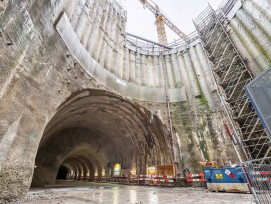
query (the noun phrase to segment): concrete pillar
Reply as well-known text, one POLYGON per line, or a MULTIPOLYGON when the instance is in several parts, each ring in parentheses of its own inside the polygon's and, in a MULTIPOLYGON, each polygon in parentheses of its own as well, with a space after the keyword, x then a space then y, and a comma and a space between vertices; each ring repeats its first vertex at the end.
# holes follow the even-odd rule
POLYGON ((165 74, 166 74, 163 66, 162 61, 163 56, 159 56, 157 60, 157 65, 158 65, 161 78, 160 85, 161 87, 165 87, 165 74))
POLYGON ((150 77, 148 77, 148 73, 147 60, 147 56, 145 55, 141 55, 141 63, 140 61, 141 66, 140 75, 141 81, 141 85, 147 86, 147 84, 148 80, 153 79, 154 76, 153 75, 150 77))
POLYGON ((270 0, 250 0, 254 5, 258 5, 256 6, 261 10, 263 14, 269 18, 271 21, 271 13, 270 0))
POLYGON ((64 11, 65 11, 70 20, 71 20, 72 16, 74 12, 74 10, 76 6, 76 1, 74 0, 68 0, 66 4, 65 5, 64 11))
POLYGON ((145 63, 146 61, 145 74, 146 80, 145 82, 148 87, 153 87, 154 85, 153 80, 154 82, 153 78, 154 80, 153 76, 154 78, 153 71, 153 65, 152 56, 146 56, 145 63))
POLYGON ((77 35, 80 40, 83 34, 83 32, 87 24, 88 17, 90 9, 91 0, 86 0, 84 5, 83 6, 82 11, 80 15, 77 23, 75 27, 75 32, 77 35))
POLYGON ((199 86, 198 79, 195 72, 194 67, 192 63, 191 59, 189 55, 188 50, 183 54, 184 57, 185 67, 187 71, 192 88, 194 97, 201 97, 201 91, 199 86))
POLYGON ((110 72, 115 73, 115 69, 112 65, 113 59, 114 61, 113 57, 114 41, 116 25, 117 17, 117 13, 113 8, 113 15, 111 19, 108 20, 110 20, 110 24, 108 24, 108 29, 107 33, 108 37, 108 48, 106 52, 106 57, 105 66, 110 72))
POLYGON ((77 23, 80 16, 83 11, 83 6, 84 8, 85 2, 87 0, 77 0, 77 2, 75 6, 73 14, 72 13, 71 23, 73 27, 74 28, 75 28, 77 23))
POLYGON ((207 82, 206 82, 204 74, 198 57, 194 46, 189 49, 189 53, 194 66, 195 72, 197 76, 198 81, 200 85, 200 87, 205 97, 210 105, 212 105, 212 102, 211 97, 209 91, 207 87, 207 82))
POLYGON ((136 58, 135 63, 136 65, 135 70, 135 83, 139 85, 141 84, 141 61, 140 57, 141 59, 141 54, 137 53, 136 52, 135 60, 136 58))
POLYGON ((166 69, 167 78, 168 88, 174 88, 175 82, 174 77, 173 79, 172 66, 171 59, 169 55, 165 55, 167 56, 164 56, 164 60, 166 69))
POLYGON ((209 59, 207 59, 201 44, 197 44, 195 47, 198 58, 200 63, 205 80, 208 85, 208 89, 210 93, 216 90, 216 85, 214 80, 212 76, 213 75, 211 69, 213 68, 209 67, 208 60, 209 59))
POLYGON ((177 54, 173 54, 172 53, 171 58, 173 69, 173 74, 174 78, 176 81, 176 82, 175 86, 179 88, 182 86, 182 82, 181 77, 179 65, 177 59, 177 54))
POLYGON ((192 92, 192 90, 193 92, 192 87, 190 83, 189 78, 187 71, 185 67, 184 57, 183 56, 183 52, 182 54, 181 52, 177 54, 177 58, 179 65, 181 77, 182 81, 184 82, 185 88, 189 98, 191 98, 193 94, 192 92))
POLYGON ((161 87, 163 83, 164 79, 163 78, 163 73, 161 72, 162 70, 160 68, 159 57, 157 56, 150 56, 153 66, 153 69, 156 74, 154 74, 154 83, 156 87, 161 87))
POLYGON ((266 59, 264 55, 261 52, 259 48, 260 47, 255 46, 255 42, 254 42, 249 34, 250 33, 247 33, 241 23, 237 18, 233 18, 232 20, 231 18, 230 25, 231 27, 235 32, 243 44, 250 54, 252 58, 256 63, 262 71, 266 69, 269 65, 266 61, 266 59))
POLYGON ((102 68, 104 68, 105 59, 106 55, 106 52, 108 48, 107 40, 106 42, 105 38, 102 42, 102 43, 99 55, 98 61, 102 68))
POLYGON ((101 7, 99 3, 97 10, 96 11, 96 16, 94 17, 94 21, 92 27, 91 26, 91 31, 89 37, 86 47, 86 48, 89 52, 92 57, 94 45, 96 41, 97 37, 97 31, 99 30, 99 26, 101 19, 103 9, 102 6, 101 7))
POLYGON ((124 47, 125 39, 124 35, 121 34, 121 30, 120 29, 119 36, 119 42, 117 46, 118 46, 118 56, 117 60, 118 72, 118 77, 122 79, 124 78, 124 57, 125 49, 124 47))
POLYGON ((243 59, 247 59, 246 62, 248 68, 253 75, 253 76, 257 76, 261 71, 258 65, 252 58, 248 50, 243 48, 245 47, 244 46, 241 40, 238 36, 236 32, 228 25, 228 29, 230 30, 229 35, 232 41, 237 48, 238 51, 240 55, 243 59))
POLYGON ((123 74, 123 78, 124 80, 129 81, 129 77, 130 69, 129 71, 130 65, 129 66, 130 58, 129 50, 130 49, 126 48, 124 50, 124 54, 123 69, 124 69, 123 74))
MULTIPOLYGON (((236 14, 236 18, 239 19, 240 22, 242 22, 243 26, 247 29, 253 38, 253 39, 255 46, 259 45, 258 46, 263 53, 264 56, 269 60, 271 60, 271 53, 270 55, 271 47, 271 43, 266 34, 262 31, 260 27, 256 25, 256 23, 254 19, 254 17, 248 16, 250 15, 243 10, 239 10, 236 14)), ((267 66, 266 69, 268 68, 267 66)))
POLYGON ((84 30, 81 41, 85 48, 87 48, 87 45, 91 34, 92 28, 94 21, 94 20, 96 17, 96 13, 98 9, 99 3, 98 5, 98 0, 94 0, 92 4, 91 3, 91 8, 89 13, 87 23, 84 30))
POLYGON ((135 67, 136 69, 135 60, 135 53, 132 51, 130 51, 130 56, 129 60, 130 58, 129 65, 130 65, 129 68, 129 81, 131 82, 135 82, 135 67))
POLYGON ((268 37, 271 41, 271 17, 270 17, 262 10, 261 9, 258 5, 253 3, 250 1, 245 1, 242 7, 242 8, 245 12, 256 20, 255 22, 262 30, 268 37))
POLYGON ((97 33, 97 39, 95 43, 94 42, 93 53, 93 57, 94 59, 98 59, 100 54, 100 50, 102 45, 102 43, 104 39, 105 29, 108 24, 109 23, 107 19, 111 17, 111 15, 110 10, 112 13, 112 5, 111 7, 109 3, 107 0, 104 6, 104 9, 102 14, 101 19, 97 33))
POLYGON ((113 38, 112 38, 114 43, 113 44, 113 51, 112 60, 113 60, 112 64, 113 68, 112 69, 114 74, 118 76, 120 72, 119 67, 117 66, 119 55, 119 49, 120 35, 121 37, 120 32, 120 28, 119 30, 120 22, 120 16, 117 12, 116 19, 116 20, 114 28, 113 27, 114 33, 113 38))

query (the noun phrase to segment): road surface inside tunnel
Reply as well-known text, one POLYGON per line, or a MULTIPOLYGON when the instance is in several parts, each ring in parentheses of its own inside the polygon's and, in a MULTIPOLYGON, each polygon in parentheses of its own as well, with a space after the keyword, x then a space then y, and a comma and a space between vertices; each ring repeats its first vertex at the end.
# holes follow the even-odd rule
POLYGON ((112 204, 124 204, 129 203, 133 204, 162 203, 205 203, 229 203, 248 204, 255 203, 251 194, 227 193, 223 193, 209 192, 205 189, 201 188, 168 188, 144 186, 133 186, 105 183, 101 183, 65 181, 57 181, 55 185, 46 186, 46 188, 34 188, 30 190, 24 200, 16 203, 17 204, 70 204, 79 204, 83 203, 94 204, 99 203, 112 204))

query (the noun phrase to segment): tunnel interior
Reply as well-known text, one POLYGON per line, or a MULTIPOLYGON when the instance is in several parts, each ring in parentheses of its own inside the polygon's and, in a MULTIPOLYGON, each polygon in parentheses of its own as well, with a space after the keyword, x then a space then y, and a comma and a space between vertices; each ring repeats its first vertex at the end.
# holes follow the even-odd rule
POLYGON ((168 130, 158 117, 138 104, 129 101, 109 92, 98 90, 85 90, 73 94, 62 104, 46 126, 37 154, 35 163, 36 167, 33 175, 32 186, 42 186, 55 183, 56 179, 66 179, 92 181, 97 178, 117 176, 121 176, 121 170, 128 170, 136 174, 145 173, 147 166, 155 166, 172 163, 172 149, 170 144, 166 138, 169 135, 168 130), (121 169, 114 169, 118 163, 121 169))
POLYGON ((69 170, 63 165, 62 164, 59 168, 59 171, 58 169, 56 180, 66 180, 67 178, 68 173, 69 175, 69 170))

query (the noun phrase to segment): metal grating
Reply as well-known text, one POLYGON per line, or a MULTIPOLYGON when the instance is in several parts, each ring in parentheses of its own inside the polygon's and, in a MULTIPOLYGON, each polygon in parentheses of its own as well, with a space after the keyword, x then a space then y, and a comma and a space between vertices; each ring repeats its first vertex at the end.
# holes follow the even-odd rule
POLYGON ((252 104, 258 115, 261 122, 266 130, 269 137, 271 140, 271 105, 270 107, 271 101, 271 69, 268 70, 257 77, 251 82, 247 85, 246 90, 247 94, 249 97, 252 104))

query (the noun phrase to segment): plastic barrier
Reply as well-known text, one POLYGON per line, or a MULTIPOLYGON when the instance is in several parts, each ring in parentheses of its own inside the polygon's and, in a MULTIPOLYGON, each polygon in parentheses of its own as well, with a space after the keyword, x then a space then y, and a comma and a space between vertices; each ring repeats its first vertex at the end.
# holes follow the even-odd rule
POLYGON ((138 175, 137 177, 123 178, 112 178, 111 181, 113 182, 117 182, 125 184, 140 185, 160 186, 171 186, 175 185, 176 181, 176 179, 172 176, 165 176, 147 175, 138 175))
POLYGON ((189 182, 195 182, 193 181, 200 182, 205 182, 206 181, 204 177, 204 173, 199 173, 201 174, 188 174, 184 175, 186 176, 186 181, 189 182))

